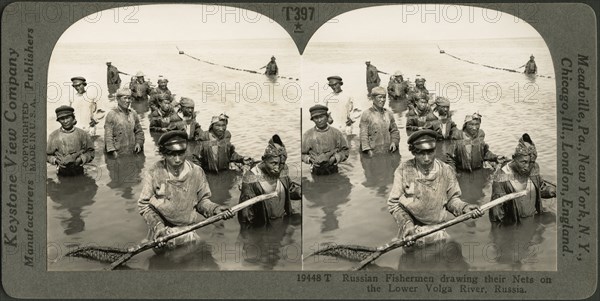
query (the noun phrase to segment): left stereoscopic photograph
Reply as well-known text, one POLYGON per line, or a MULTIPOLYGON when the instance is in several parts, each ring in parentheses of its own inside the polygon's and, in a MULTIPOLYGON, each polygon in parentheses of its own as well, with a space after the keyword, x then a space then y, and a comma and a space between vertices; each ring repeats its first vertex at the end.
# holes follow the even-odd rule
POLYGON ((211 5, 144 5, 101 11, 75 22, 56 43, 49 63, 47 111, 47 230, 49 271, 77 271, 111 269, 153 270, 301 270, 300 103, 300 55, 284 29, 266 16, 249 11, 211 5), (125 18, 101 17, 119 13, 129 17, 125 18))

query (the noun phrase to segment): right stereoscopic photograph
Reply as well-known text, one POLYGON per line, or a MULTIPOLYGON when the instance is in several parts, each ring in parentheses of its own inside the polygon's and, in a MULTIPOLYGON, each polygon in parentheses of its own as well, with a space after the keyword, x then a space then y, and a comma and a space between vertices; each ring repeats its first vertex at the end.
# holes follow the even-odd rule
POLYGON ((556 92, 554 68, 548 47, 538 32, 529 24, 513 15, 490 9, 451 5, 388 5, 355 10, 338 16, 324 24, 312 37, 303 55, 303 98, 302 107, 303 270, 489 271, 553 271, 557 269, 556 170, 556 92))

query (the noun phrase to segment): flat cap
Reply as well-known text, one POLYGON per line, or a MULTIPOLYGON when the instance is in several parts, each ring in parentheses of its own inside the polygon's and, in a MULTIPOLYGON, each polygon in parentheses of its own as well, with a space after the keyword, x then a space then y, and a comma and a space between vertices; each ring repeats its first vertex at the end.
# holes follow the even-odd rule
POLYGON ((317 116, 322 115, 326 115, 328 111, 328 107, 318 104, 314 106, 312 106, 309 110, 309 111, 311 115, 311 119, 317 116))
POLYGON ((117 97, 124 96, 131 96, 132 94, 131 90, 128 88, 121 88, 117 90, 116 95, 117 97))
POLYGON ((387 95, 387 90, 384 88, 379 86, 377 87, 376 87, 371 90, 371 94, 372 96, 379 95, 387 95))
POLYGON ((191 98, 183 97, 180 100, 180 106, 185 107, 195 107, 195 103, 194 102, 191 98))
POLYGON ((71 80, 73 84, 73 85, 80 84, 87 84, 85 78, 81 76, 75 76, 77 77, 72 77, 71 80))
POLYGON ((57 116, 57 120, 63 117, 68 116, 74 116, 74 108, 70 107, 72 106, 62 105, 55 109, 55 112, 57 116))
POLYGON ((341 81, 342 81, 342 78, 340 76, 334 75, 332 76, 327 77, 327 80, 330 81, 334 80, 341 81))
POLYGON ((436 145, 437 132, 429 129, 420 130, 415 132, 408 138, 407 143, 412 146, 416 149, 423 150, 435 149, 436 145))
POLYGON ((184 131, 174 130, 176 131, 170 131, 165 133, 161 135, 158 141, 158 145, 164 150, 175 151, 181 151, 187 149, 187 133, 184 131))

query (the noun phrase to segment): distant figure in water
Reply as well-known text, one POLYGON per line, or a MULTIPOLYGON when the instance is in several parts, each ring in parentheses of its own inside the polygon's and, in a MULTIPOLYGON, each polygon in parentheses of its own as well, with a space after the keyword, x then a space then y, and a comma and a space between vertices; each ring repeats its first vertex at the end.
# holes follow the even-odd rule
POLYGON ((524 73, 527 74, 537 74, 537 68, 536 64, 534 60, 534 56, 532 54, 530 57, 530 60, 524 65, 520 67, 526 66, 525 67, 524 73))
POLYGON ((129 74, 119 71, 117 67, 113 65, 111 61, 109 60, 108 59, 106 63, 107 67, 107 82, 109 93, 108 98, 112 98, 116 92, 120 87, 122 81, 119 75, 120 74, 128 75, 129 74))
POLYGON ((371 96, 372 89, 379 86, 381 81, 381 80, 378 73, 384 73, 380 71, 373 65, 372 65, 370 61, 365 61, 366 67, 366 80, 367 88, 369 96, 371 96))
POLYGON ((535 162, 537 158, 537 153, 535 145, 528 134, 523 134, 519 141, 511 160, 502 166, 496 173, 493 178, 492 191, 492 200, 514 192, 527 191, 527 195, 510 201, 491 209, 489 215, 492 222, 507 224, 519 223, 521 219, 543 213, 541 201, 542 198, 551 198, 556 197, 556 193, 555 188, 548 185, 542 179, 540 174, 539 165, 535 162))
POLYGON ((278 71, 278 67, 275 61, 276 61, 276 59, 273 55, 271 58, 271 61, 264 67, 262 68, 266 68, 264 74, 268 76, 275 76, 279 74, 278 71))

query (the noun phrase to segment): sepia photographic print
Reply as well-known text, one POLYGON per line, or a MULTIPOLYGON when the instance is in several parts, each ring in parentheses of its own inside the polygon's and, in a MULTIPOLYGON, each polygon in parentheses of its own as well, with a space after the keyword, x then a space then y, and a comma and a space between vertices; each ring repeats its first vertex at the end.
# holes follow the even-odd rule
POLYGON ((588 3, 232 3, 40 2, 2 2, 2 298, 196 299, 597 299, 597 4, 588 3))

